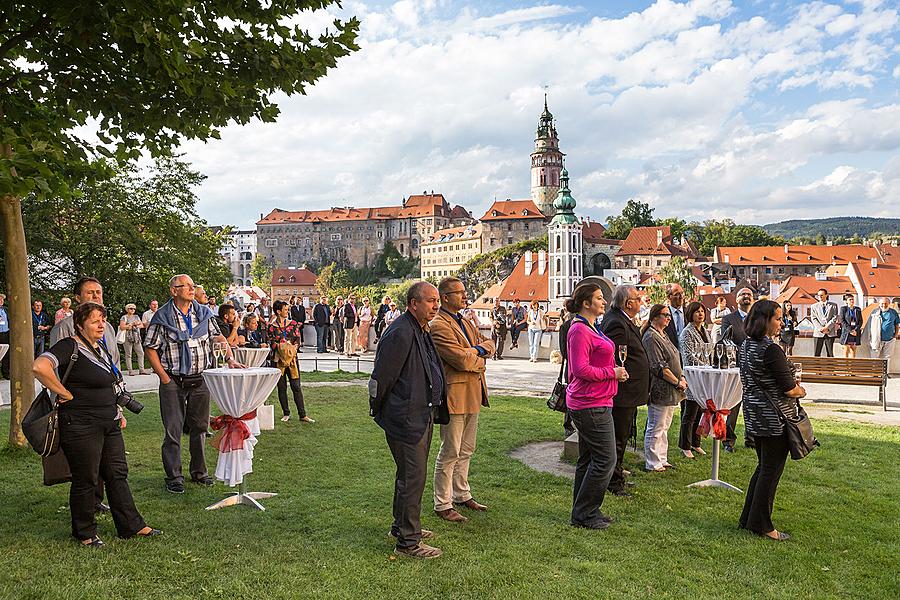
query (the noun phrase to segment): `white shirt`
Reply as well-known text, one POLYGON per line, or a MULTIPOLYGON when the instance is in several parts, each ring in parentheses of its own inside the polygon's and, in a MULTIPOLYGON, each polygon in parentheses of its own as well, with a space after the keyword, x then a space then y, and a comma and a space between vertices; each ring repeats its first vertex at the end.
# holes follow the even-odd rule
POLYGON ((142 315, 141 319, 145 324, 149 324, 155 314, 155 311, 150 310, 146 310, 142 315))

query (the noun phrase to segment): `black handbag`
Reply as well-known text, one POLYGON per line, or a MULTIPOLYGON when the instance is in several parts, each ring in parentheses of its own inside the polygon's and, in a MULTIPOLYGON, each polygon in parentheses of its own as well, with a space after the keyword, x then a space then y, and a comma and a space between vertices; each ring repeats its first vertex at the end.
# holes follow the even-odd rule
MULTIPOLYGON (((56 453, 59 448, 58 402, 52 401, 48 390, 44 388, 34 400, 22 421, 22 430, 31 447, 42 457, 47 457, 56 453)), ((61 382, 64 386, 78 358, 77 342, 70 360, 61 382)))
POLYGON ((558 378, 550 395, 547 401, 547 406, 552 410, 562 412, 566 412, 567 408, 566 401, 567 382, 563 382, 565 370, 567 360, 563 360, 558 378))
POLYGON ((42 457, 43 483, 46 486, 50 486, 70 482, 72 478, 70 467, 64 452, 58 451, 53 454, 42 457))
POLYGON ((814 435, 812 425, 807 414, 797 400, 797 418, 789 418, 781 409, 777 402, 771 402, 771 398, 770 401, 778 412, 784 426, 787 435, 790 454, 793 460, 799 460, 805 457, 816 447, 821 445, 814 435))

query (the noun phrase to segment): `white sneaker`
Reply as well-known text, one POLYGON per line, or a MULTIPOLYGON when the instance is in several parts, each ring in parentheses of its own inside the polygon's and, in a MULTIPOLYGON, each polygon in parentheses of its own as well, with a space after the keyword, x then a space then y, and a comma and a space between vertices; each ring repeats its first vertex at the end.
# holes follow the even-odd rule
POLYGON ((695 458, 691 450, 682 450, 682 453, 685 458, 691 459, 695 458))
POLYGON ((280 420, 283 422, 288 422, 290 419, 290 415, 284 415, 280 420))

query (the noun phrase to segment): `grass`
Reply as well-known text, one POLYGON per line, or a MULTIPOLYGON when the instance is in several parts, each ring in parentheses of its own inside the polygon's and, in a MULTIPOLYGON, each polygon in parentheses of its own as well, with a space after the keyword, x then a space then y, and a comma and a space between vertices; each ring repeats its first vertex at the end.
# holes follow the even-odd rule
MULTIPOLYGON (((572 483, 563 478, 534 471, 507 456, 508 451, 531 441, 559 438, 561 417, 546 410, 541 399, 494 397, 482 420, 470 480, 477 499, 492 507, 461 526, 438 521, 430 510, 431 478, 425 493, 424 525, 438 533, 435 542, 446 554, 436 561, 393 560, 388 538, 394 466, 381 431, 368 417, 364 387, 305 389, 306 403, 317 424, 287 423, 261 435, 248 489, 280 493, 265 502, 265 513, 237 507, 206 513, 203 508, 225 496, 226 487, 201 488, 191 485, 182 497, 163 491, 160 457, 161 428, 153 394, 142 394, 146 411, 130 419, 126 435, 134 496, 146 520, 166 533, 152 540, 116 540, 110 517, 101 518, 100 531, 108 546, 99 552, 78 548, 70 537, 66 486, 41 487, 39 462, 31 451, 0 451, 0 551, 3 557, 0 597, 21 599, 290 598, 706 598, 732 596, 751 598, 828 598, 899 597, 897 565, 900 488, 897 484, 898 429, 834 421, 815 423, 823 446, 806 459, 788 464, 776 501, 775 524, 794 534, 794 541, 778 544, 735 529, 743 497, 727 490, 686 488, 687 484, 708 477, 709 458, 677 462, 679 469, 660 475, 645 475, 633 455, 626 459, 638 482, 633 499, 608 498, 603 509, 618 521, 601 533, 568 527, 572 483)), ((722 458, 721 478, 745 487, 756 459, 744 449, 722 458)), ((216 456, 211 448, 207 456, 212 471, 216 456)))

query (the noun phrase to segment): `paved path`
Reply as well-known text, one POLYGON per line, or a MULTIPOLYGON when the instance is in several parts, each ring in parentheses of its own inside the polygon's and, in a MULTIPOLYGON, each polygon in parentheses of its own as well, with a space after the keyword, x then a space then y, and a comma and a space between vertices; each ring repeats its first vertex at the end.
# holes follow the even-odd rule
MULTIPOLYGON (((885 413, 878 404, 878 388, 822 384, 807 384, 808 398, 803 403, 812 417, 842 419, 886 425, 900 426, 900 378, 889 379, 887 395, 889 411, 885 413)), ((541 397, 549 394, 559 372, 559 366, 546 361, 531 363, 527 359, 510 358, 500 361, 488 361, 487 380, 491 394, 527 395, 541 397)), ((369 353, 358 358, 347 359, 334 353, 318 354, 307 348, 301 356, 301 371, 336 371, 340 362, 340 370, 366 373, 371 372, 374 355, 369 353)), ((127 388, 135 392, 158 390, 158 381, 155 375, 125 376, 127 388)), ((3 379, 0 383, 0 404, 8 406, 9 398, 9 381, 3 379)), ((319 387, 325 385, 339 386, 364 385, 365 379, 348 382, 328 382, 306 385, 319 387)))

